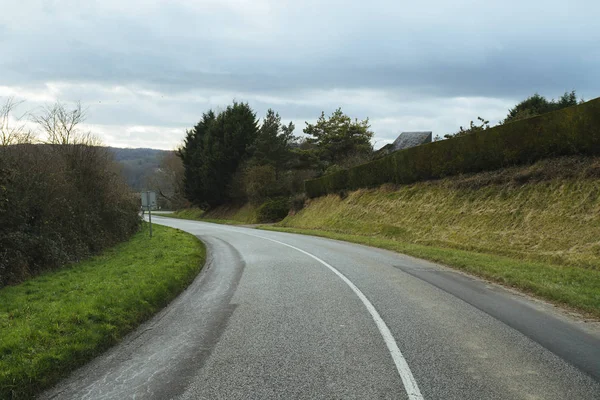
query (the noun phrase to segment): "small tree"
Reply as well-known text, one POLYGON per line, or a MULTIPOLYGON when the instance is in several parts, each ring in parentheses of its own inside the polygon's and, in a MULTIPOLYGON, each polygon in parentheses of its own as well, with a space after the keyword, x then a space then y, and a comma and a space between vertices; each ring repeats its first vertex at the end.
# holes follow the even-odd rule
POLYGON ((315 124, 309 124, 307 121, 304 133, 313 137, 307 140, 316 144, 319 152, 319 157, 324 163, 324 169, 333 164, 338 164, 350 157, 356 157, 362 155, 370 155, 373 150, 371 143, 373 133, 370 129, 368 118, 362 121, 355 119, 354 121, 342 112, 341 108, 338 108, 328 119, 323 112, 315 124))
POLYGON ((510 110, 507 116, 502 123, 507 123, 558 110, 579 104, 578 102, 575 90, 570 92, 566 92, 557 100, 552 99, 550 102, 544 97, 536 93, 533 95, 522 101, 510 110))
POLYGON ((33 121, 39 125, 39 126, 46 135, 45 143, 50 144, 60 144, 64 145, 77 144, 82 144, 95 145, 100 143, 88 132, 81 132, 80 125, 86 120, 86 112, 82 107, 80 102, 76 102, 73 109, 69 110, 65 104, 58 101, 51 106, 47 106, 42 109, 42 113, 33 116, 33 121))

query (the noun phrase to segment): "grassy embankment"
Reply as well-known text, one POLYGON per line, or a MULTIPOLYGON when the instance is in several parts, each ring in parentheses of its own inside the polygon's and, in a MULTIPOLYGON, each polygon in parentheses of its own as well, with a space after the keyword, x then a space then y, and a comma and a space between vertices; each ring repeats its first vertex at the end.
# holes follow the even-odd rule
POLYGON ((396 187, 389 185, 376 189, 363 189, 348 193, 347 198, 331 195, 313 199, 297 214, 289 216, 271 229, 324 236, 388 249, 441 263, 515 288, 600 318, 600 158, 571 157, 538 162, 532 166, 516 167, 493 172, 466 175, 396 187))
POLYGON ((156 225, 152 228, 154 236, 150 241, 146 228, 130 240, 85 261, 36 277, 16 286, 0 289, 0 399, 29 398, 55 383, 76 368, 116 343, 126 334, 166 305, 190 283, 198 273, 205 261, 205 247, 197 238, 181 231, 156 225))
POLYGON ((194 220, 224 224, 234 225, 253 224, 258 223, 257 210, 259 208, 248 203, 242 206, 228 205, 217 207, 212 210, 205 212, 197 208, 192 208, 179 210, 171 214, 159 215, 162 217, 166 217, 184 219, 194 220))

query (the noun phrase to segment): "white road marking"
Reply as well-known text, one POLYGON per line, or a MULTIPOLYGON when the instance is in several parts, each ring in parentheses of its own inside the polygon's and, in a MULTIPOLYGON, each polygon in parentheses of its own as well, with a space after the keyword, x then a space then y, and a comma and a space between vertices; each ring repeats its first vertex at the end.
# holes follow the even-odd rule
POLYGON ((375 322, 377 327, 381 334, 395 364, 402 381, 409 400, 422 400, 424 399, 419 389, 416 381, 390 330, 373 305, 363 293, 344 275, 334 267, 323 260, 312 254, 289 244, 270 238, 245 232, 241 230, 227 226, 218 226, 224 230, 232 231, 274 242, 293 249, 302 253, 314 259, 329 269, 344 281, 355 293, 363 303, 375 322))
POLYGON ((236 229, 237 232, 274 242, 288 247, 298 251, 316 260, 328 268, 345 282, 355 293, 363 303, 375 322, 383 338, 395 364, 404 386, 406 392, 410 400, 423 400, 423 397, 419 389, 416 381, 391 332, 373 305, 363 293, 348 278, 335 268, 326 262, 314 255, 301 249, 283 242, 265 237, 244 232, 236 229))

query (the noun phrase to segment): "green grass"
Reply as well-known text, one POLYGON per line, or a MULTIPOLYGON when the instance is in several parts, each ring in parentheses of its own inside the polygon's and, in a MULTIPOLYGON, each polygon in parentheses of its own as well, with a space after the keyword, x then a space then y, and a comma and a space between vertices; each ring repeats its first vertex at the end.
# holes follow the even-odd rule
POLYGON ((175 229, 153 225, 153 239, 148 238, 147 228, 136 234, 132 239, 88 260, 37 277, 16 286, 0 289, 0 399, 29 398, 55 383, 73 370, 116 343, 126 334, 166 305, 191 283, 204 263, 206 253, 204 246, 196 237, 175 229))
POLYGON ((339 233, 321 230, 290 228, 278 226, 259 226, 262 229, 312 235, 351 242, 386 249, 443 264, 528 293, 600 319, 600 271, 521 260, 500 256, 447 248, 441 248, 400 242, 376 236, 365 236, 339 233))

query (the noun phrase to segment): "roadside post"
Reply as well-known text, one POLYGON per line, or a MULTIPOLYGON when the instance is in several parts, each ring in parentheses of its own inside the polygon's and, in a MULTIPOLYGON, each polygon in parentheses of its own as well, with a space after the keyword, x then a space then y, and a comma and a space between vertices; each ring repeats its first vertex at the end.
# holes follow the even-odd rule
POLYGON ((149 236, 152 237, 152 230, 151 211, 153 208, 155 209, 157 205, 156 200, 156 192, 152 191, 141 192, 141 196, 142 208, 144 210, 148 210, 149 222, 149 236))

